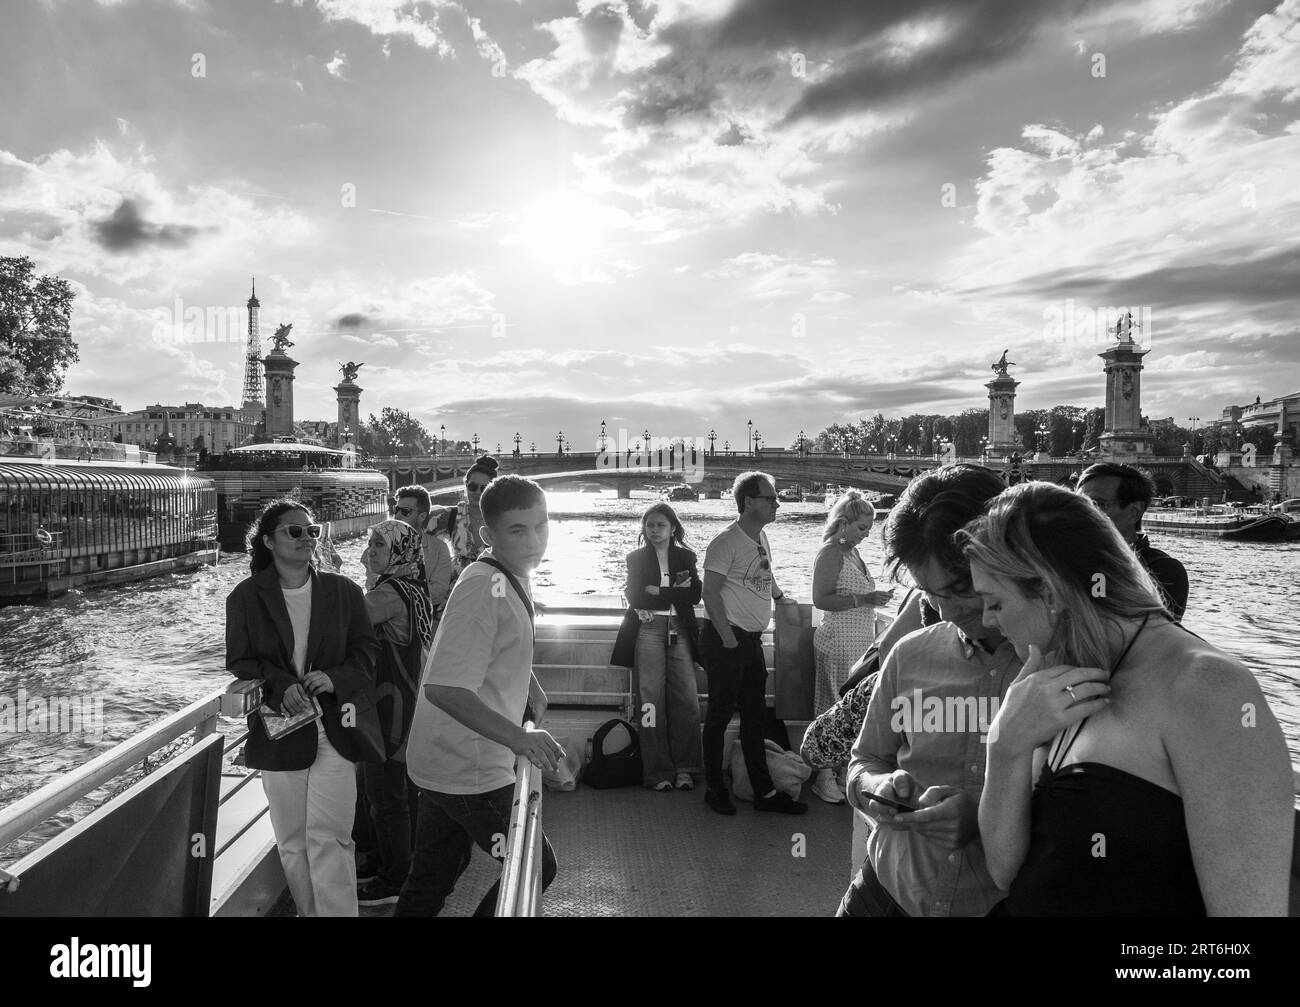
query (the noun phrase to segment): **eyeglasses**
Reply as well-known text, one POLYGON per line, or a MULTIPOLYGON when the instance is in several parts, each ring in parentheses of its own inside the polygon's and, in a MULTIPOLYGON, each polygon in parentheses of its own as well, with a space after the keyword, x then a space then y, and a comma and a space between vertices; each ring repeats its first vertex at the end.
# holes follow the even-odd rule
POLYGON ((771 495, 757 494, 750 498, 752 499, 756 499, 774 501, 778 499, 776 495, 771 495))
POLYGON ((486 489, 488 484, 486 483, 468 483, 467 488, 468 492, 475 493, 480 493, 486 489))
POLYGON ((274 530, 277 532, 286 532, 290 538, 296 540, 301 538, 305 532, 310 539, 317 539, 321 536, 322 526, 318 524, 301 525, 295 524, 289 525, 283 525, 274 530))
POLYGON ((418 510, 414 507, 399 506, 394 508, 394 514, 402 516, 414 515, 418 510))
POLYGON ((928 598, 947 601, 956 600, 965 600, 973 597, 975 593, 971 579, 968 575, 959 578, 946 585, 943 591, 932 590, 919 583, 913 585, 928 598))

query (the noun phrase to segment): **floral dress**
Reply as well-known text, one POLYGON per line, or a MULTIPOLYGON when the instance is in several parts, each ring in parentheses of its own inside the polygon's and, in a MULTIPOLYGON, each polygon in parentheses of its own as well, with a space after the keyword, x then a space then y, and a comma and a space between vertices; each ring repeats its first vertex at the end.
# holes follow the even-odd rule
MULTIPOLYGON (((839 690, 847 680, 852 667, 872 645, 875 637, 875 608, 871 605, 837 611, 825 611, 821 625, 814 632, 814 650, 816 669, 814 713, 819 715, 838 702, 839 690)), ((876 591, 876 586, 855 548, 845 555, 835 586, 837 594, 867 594, 876 591)))

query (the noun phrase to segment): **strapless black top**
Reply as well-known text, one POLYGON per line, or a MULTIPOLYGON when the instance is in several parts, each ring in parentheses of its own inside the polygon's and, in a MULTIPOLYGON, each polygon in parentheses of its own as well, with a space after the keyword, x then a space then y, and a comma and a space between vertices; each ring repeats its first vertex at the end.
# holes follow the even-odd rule
POLYGON ((1197 880, 1180 797, 1154 783, 1107 765, 1086 762, 1066 765, 1054 773, 1046 765, 1034 791, 1031 806, 1031 834, 1028 853, 1001 909, 1012 916, 1206 916, 1206 911, 1197 880))

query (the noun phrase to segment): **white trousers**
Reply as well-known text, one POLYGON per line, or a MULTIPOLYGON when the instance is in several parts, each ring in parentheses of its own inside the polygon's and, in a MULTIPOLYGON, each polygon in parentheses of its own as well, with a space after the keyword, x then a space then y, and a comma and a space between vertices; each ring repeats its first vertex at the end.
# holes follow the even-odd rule
POLYGON ((351 837, 356 805, 356 777, 354 765, 335 750, 318 724, 318 748, 315 763, 305 771, 262 771, 262 779, 282 867, 299 915, 306 917, 358 916, 356 881, 355 846, 351 837))

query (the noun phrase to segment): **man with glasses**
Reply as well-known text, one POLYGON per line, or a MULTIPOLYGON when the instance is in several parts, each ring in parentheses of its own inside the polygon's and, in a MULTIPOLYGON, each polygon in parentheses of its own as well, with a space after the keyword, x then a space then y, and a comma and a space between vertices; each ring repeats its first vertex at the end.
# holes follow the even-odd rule
POLYGON ((431 499, 427 489, 419 484, 400 487, 396 492, 397 501, 394 510, 394 516, 421 532, 421 543, 426 569, 428 595, 435 614, 435 620, 439 617, 450 592, 453 575, 452 561, 448 546, 428 525, 431 509, 431 499))
POLYGON ((837 916, 983 916, 1004 897, 987 872, 978 829, 978 807, 984 781, 988 731, 997 708, 1022 666, 1012 646, 997 630, 984 626, 983 603, 971 585, 969 567, 953 540, 954 533, 980 513, 1005 486, 997 473, 977 465, 945 465, 909 484, 882 529, 886 564, 896 578, 902 567, 943 621, 915 631, 897 641, 885 659, 853 752, 846 791, 851 804, 877 824, 867 843, 867 858, 842 901, 837 916), (915 810, 901 812, 873 798, 904 803, 915 810))
POLYGON ((1185 610, 1189 593, 1189 580, 1182 562, 1151 546, 1147 536, 1141 533, 1141 521, 1155 494, 1155 487, 1148 475, 1133 466, 1116 463, 1097 463, 1087 468, 1078 479, 1078 492, 1086 496, 1103 511, 1157 583, 1174 618, 1180 620, 1185 610))
POLYGON ((796 814, 806 813, 808 806, 775 789, 766 764, 765 733, 767 668, 761 638, 772 616, 772 601, 792 603, 775 582, 764 526, 775 519, 779 505, 772 477, 760 472, 746 472, 736 477, 732 492, 740 517, 709 542, 704 559, 703 601, 710 620, 701 631, 701 651, 708 677, 708 705, 703 734, 703 753, 706 782, 705 804, 722 815, 736 814, 722 777, 724 735, 733 714, 739 707, 741 748, 755 797, 756 810, 796 814))

